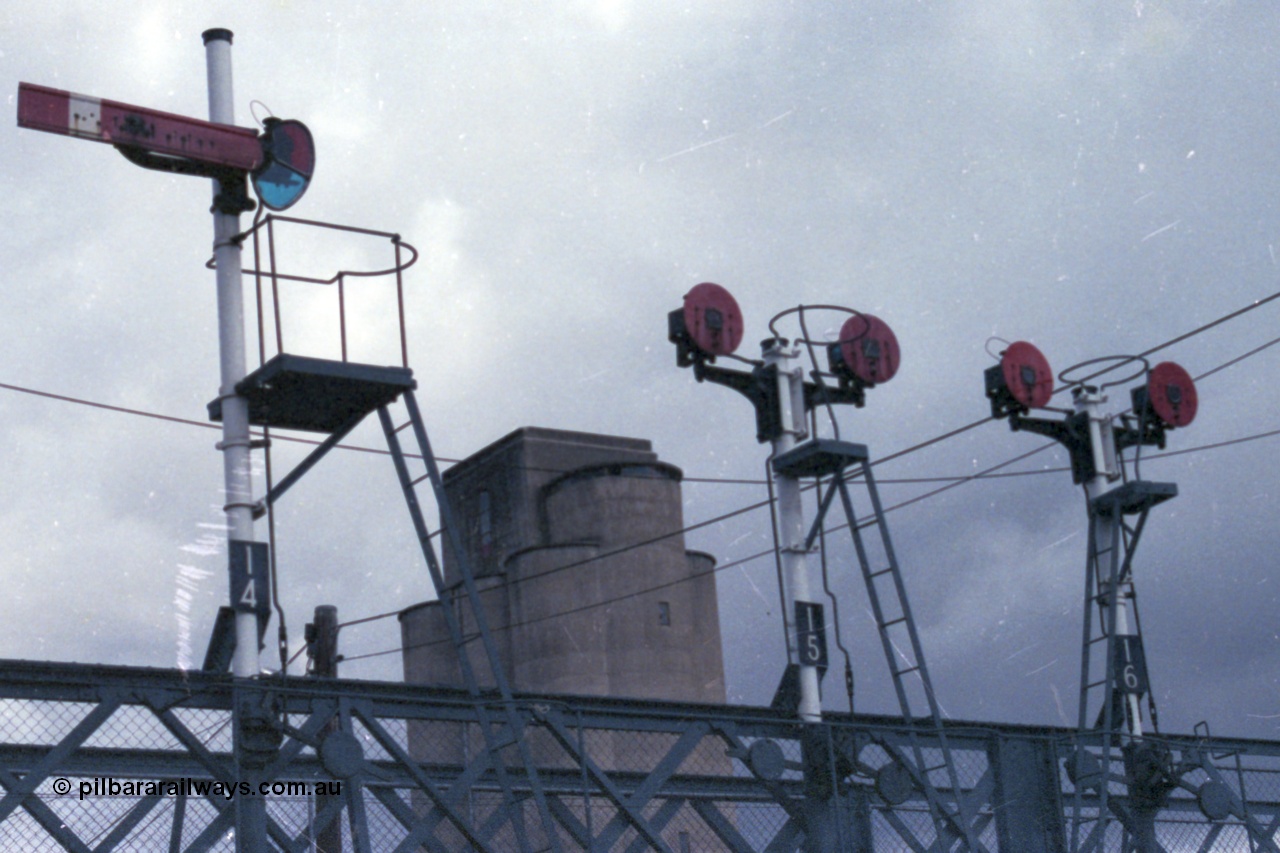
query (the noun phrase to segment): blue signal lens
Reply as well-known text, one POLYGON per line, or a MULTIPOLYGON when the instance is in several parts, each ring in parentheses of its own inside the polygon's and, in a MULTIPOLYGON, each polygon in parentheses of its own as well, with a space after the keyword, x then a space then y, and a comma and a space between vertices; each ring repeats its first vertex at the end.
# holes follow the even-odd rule
POLYGON ((254 189, 264 205, 270 209, 278 211, 288 208, 302 196, 308 185, 309 179, 278 162, 270 165, 262 172, 253 177, 254 189))
POLYGON ((251 175, 254 188, 262 202, 267 208, 277 211, 286 209, 300 199, 308 185, 315 166, 315 149, 311 134, 304 124, 295 120, 281 120, 271 117, 264 121, 264 132, 260 139, 264 156, 263 165, 251 175))

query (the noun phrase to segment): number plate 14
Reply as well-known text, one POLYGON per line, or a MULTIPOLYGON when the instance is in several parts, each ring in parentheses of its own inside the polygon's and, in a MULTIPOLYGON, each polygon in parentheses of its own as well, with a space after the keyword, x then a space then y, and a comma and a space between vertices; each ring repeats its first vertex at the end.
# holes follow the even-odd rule
POLYGON ((230 540, 229 546, 230 602, 235 611, 268 614, 271 606, 268 570, 268 545, 264 543, 235 540, 230 540))

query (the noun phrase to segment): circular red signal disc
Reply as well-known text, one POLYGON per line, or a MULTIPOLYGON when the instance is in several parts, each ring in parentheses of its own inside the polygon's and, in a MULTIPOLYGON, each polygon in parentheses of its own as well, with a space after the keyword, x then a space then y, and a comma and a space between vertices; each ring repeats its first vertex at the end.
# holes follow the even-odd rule
POLYGON ((1198 397, 1193 378, 1179 365, 1172 362, 1162 362, 1151 369, 1148 379, 1148 394, 1152 407, 1159 418, 1170 427, 1180 427, 1188 425, 1194 420, 1198 406, 1198 397))
POLYGON ((857 378, 870 385, 885 382, 893 378, 899 368, 900 352, 896 337, 888 325, 876 317, 868 314, 860 314, 849 318, 841 328, 840 336, 842 357, 846 365, 857 378))
POLYGON ((743 334, 743 321, 741 312, 735 299, 726 289, 715 283, 706 282, 697 285, 685 295, 683 311, 685 327, 690 339, 699 350, 711 355, 725 355, 733 353, 740 345, 743 334))
POLYGON ((1046 406, 1053 393, 1054 376, 1046 358, 1034 345, 1024 341, 1019 341, 1010 345, 1002 354, 1001 365, 1005 384, 1016 401, 1027 409, 1046 406))

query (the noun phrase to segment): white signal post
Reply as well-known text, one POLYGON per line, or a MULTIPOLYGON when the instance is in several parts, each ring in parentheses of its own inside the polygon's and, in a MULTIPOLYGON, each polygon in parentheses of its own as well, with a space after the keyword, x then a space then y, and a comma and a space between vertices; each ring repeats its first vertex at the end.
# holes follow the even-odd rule
MULTIPOLYGON (((204 31, 210 120, 202 120, 28 83, 19 84, 18 123, 21 127, 114 145, 128 160, 145 168, 213 178, 214 255, 219 326, 220 372, 219 405, 224 434, 218 448, 223 452, 229 569, 233 585, 237 582, 235 565, 242 564, 241 588, 231 592, 236 642, 231 672, 239 681, 260 675, 258 611, 265 600, 265 560, 254 556, 266 547, 254 542, 249 404, 235 389, 247 375, 239 214, 254 207, 244 192, 249 172, 271 186, 279 183, 268 174, 272 167, 282 166, 288 191, 277 195, 275 210, 293 203, 302 194, 314 166, 314 152, 306 127, 294 128, 305 149, 299 162, 279 162, 269 155, 256 130, 235 126, 231 64, 232 33, 224 28, 204 31)), ((253 779, 258 770, 245 756, 256 762, 271 751, 274 732, 270 709, 250 708, 249 701, 261 696, 237 688, 234 737, 240 774, 253 779)), ((252 853, 266 849, 266 812, 262 798, 240 797, 235 802, 237 852, 252 853)))
MULTIPOLYGON (((1095 475, 1083 484, 1090 502, 1108 491, 1118 465, 1114 434, 1108 419, 1101 412, 1101 405, 1107 401, 1105 395, 1084 387, 1074 400, 1077 410, 1087 413, 1090 444, 1095 475)), ((1099 515, 1094 526, 1095 534, 1094 548, 1097 553, 1105 553, 1112 547, 1114 527, 1122 522, 1117 513, 1099 515)), ((1128 621, 1127 602, 1120 589, 1112 588, 1107 591, 1108 595, 1117 596, 1115 608, 1115 626, 1106 626, 1115 639, 1132 636, 1128 621)), ((1143 733, 1139 695, 1127 691, 1125 695, 1127 714, 1126 728, 1129 734, 1136 738, 1142 737, 1143 733)), ((1098 583, 1100 592, 1103 580, 1099 569, 1098 583)), ((1103 701, 1112 702, 1111 696, 1105 696, 1103 701)), ((1100 618, 1105 619, 1105 607, 1100 618)), ((1105 665, 1109 667, 1112 663, 1108 660, 1105 665)))
MULTIPOLYGON (((240 216, 232 205, 219 204, 220 196, 231 188, 213 179, 214 254, 219 328, 220 364, 220 391, 223 433, 219 447, 223 454, 229 553, 233 542, 253 542, 253 509, 248 401, 236 393, 236 386, 246 375, 246 362, 241 249, 236 237, 240 232, 240 216)), ((224 28, 204 31, 210 121, 230 125, 234 123, 231 48, 233 34, 224 28)), ((258 613, 242 608, 233 593, 236 642, 231 672, 238 679, 249 679, 260 673, 258 613)), ((238 853, 258 853, 267 849, 265 804, 261 798, 237 798, 235 806, 235 846, 238 853)), ((260 776, 244 765, 241 751, 245 749, 241 697, 237 694, 235 737, 240 781, 253 785, 260 776)), ((250 573, 254 570, 252 555, 246 555, 250 573)), ((254 589, 254 579, 248 579, 248 589, 254 589)))
MULTIPOLYGON (((209 121, 25 82, 18 84, 18 126, 115 146, 131 161, 146 168, 214 177, 214 239, 221 362, 220 397, 222 406, 224 467, 229 540, 253 541, 253 508, 250 472, 250 438, 247 401, 235 395, 235 386, 246 374, 240 246, 233 240, 240 230, 239 207, 248 204, 234 183, 264 164, 265 155, 256 130, 234 126, 230 49, 232 34, 226 29, 211 29, 204 33, 210 113, 209 121), (229 202, 224 193, 238 195, 229 202)), ((257 617, 254 613, 237 612, 233 673, 240 678, 259 674, 257 617)))
MULTIPOLYGON (((784 588, 788 600, 783 602, 784 618, 795 611, 794 602, 811 602, 807 556, 805 545, 806 529, 799 479, 778 473, 775 480, 779 534, 779 546, 784 588)), ((803 373, 793 365, 798 353, 788 350, 786 342, 781 339, 771 339, 763 345, 764 364, 777 366, 780 434, 771 441, 774 459, 795 448, 798 440, 808 437, 805 420, 803 373)), ((803 722, 815 723, 821 721, 821 699, 819 673, 816 665, 800 663, 799 672, 799 716, 803 722)), ((799 626, 793 625, 787 639, 790 654, 798 661, 806 660, 799 647, 799 626)))
MULTIPOLYGON (((229 541, 253 541, 253 509, 248 402, 236 394, 235 387, 246 375, 246 365, 241 248, 235 238, 240 232, 240 214, 222 212, 216 201, 222 190, 219 180, 213 180, 214 208, 213 217, 220 355, 220 391, 223 432, 220 448, 224 457, 225 505, 229 541)), ((234 126, 234 110, 231 59, 232 32, 224 29, 210 29, 203 34, 205 43, 210 121, 234 126)), ((232 668, 235 677, 244 678, 256 676, 260 670, 257 613, 242 610, 234 600, 231 605, 237 608, 235 620, 236 644, 232 668)))

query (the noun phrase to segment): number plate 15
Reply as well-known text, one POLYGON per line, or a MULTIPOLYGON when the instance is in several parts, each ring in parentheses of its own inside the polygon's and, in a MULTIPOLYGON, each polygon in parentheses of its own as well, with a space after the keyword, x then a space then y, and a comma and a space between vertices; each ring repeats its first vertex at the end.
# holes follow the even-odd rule
POLYGON ((824 669, 828 666, 828 657, 823 608, 821 604, 801 601, 794 601, 798 662, 803 666, 814 666, 824 669))

